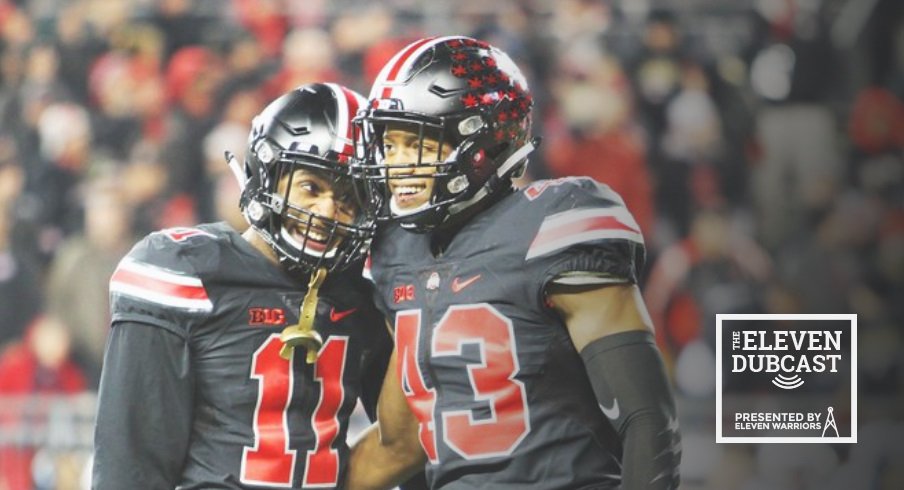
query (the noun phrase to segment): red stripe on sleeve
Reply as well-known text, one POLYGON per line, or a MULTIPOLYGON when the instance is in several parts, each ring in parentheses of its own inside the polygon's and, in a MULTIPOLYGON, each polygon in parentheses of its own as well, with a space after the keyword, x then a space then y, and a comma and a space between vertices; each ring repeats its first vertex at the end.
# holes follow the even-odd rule
POLYGON ((209 300, 206 290, 203 286, 196 286, 179 284, 129 270, 118 268, 111 278, 111 282, 117 282, 157 293, 179 298, 193 300, 209 300))
POLYGON ((592 217, 556 226, 541 231, 535 238, 531 245, 531 248, 542 246, 551 241, 563 239, 571 235, 577 235, 583 233, 592 231, 615 230, 628 231, 636 233, 641 233, 637 229, 627 225, 613 216, 603 216, 601 217, 592 217))

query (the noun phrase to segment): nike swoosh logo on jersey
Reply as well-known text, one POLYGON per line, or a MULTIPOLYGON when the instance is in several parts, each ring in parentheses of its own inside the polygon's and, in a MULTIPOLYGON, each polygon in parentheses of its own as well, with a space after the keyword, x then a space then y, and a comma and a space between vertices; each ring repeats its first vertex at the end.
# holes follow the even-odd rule
POLYGON ((599 406, 605 416, 611 420, 615 420, 619 417, 620 413, 620 408, 617 399, 613 399, 613 403, 611 407, 606 407, 600 403, 599 406))
POLYGON ((338 311, 333 307, 330 312, 330 320, 335 323, 341 321, 341 320, 357 311, 357 308, 353 308, 348 310, 338 311))
POLYGON ((469 286, 481 278, 481 274, 479 274, 474 276, 463 281, 461 281, 459 277, 455 277, 452 282, 451 287, 453 293, 457 293, 469 286))

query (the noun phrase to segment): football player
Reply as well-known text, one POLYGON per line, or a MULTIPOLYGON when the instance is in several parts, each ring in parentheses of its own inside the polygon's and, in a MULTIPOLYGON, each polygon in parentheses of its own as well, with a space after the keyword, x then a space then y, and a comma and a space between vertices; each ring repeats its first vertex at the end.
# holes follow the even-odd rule
POLYGON ((223 223, 159 231, 144 238, 121 262, 111 279, 112 323, 100 386, 93 473, 94 489, 255 488, 336 488, 345 476, 349 450, 345 442, 349 419, 358 399, 373 407, 392 345, 381 314, 373 307, 371 285, 361 277, 361 259, 373 236, 374 218, 361 208, 355 181, 348 176, 349 160, 353 155, 352 119, 365 99, 345 87, 330 83, 305 85, 274 100, 254 119, 244 165, 227 156, 243 188, 240 206, 251 227, 241 235, 223 223))
POLYGON ((484 42, 461 36, 420 39, 401 50, 386 64, 372 88, 366 114, 360 120, 366 157, 358 175, 367 182, 370 204, 383 221, 373 242, 369 271, 380 295, 378 304, 393 322, 395 349, 379 405, 379 422, 353 447, 348 488, 386 488, 425 461, 430 488, 671 489, 679 485, 680 438, 674 400, 637 282, 646 252, 639 227, 615 191, 586 177, 539 181, 517 191, 511 180, 522 172, 538 141, 530 136, 532 98, 523 74, 504 52, 484 42))

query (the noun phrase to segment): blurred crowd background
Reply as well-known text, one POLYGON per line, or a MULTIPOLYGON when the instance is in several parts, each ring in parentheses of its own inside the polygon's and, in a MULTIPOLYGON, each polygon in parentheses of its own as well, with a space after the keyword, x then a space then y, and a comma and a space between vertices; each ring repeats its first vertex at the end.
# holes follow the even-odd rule
POLYGON ((460 0, 454 2, 335 0, 4 0, 0 2, 0 490, 84 488, 86 483, 96 389, 109 322, 107 281, 118 261, 142 235, 160 228, 224 219, 243 230, 237 207, 237 186, 222 157, 226 149, 243 156, 251 118, 272 98, 305 82, 338 81, 367 94, 371 80, 394 52, 416 37, 456 33, 480 37, 507 51, 525 71, 536 99, 534 129, 544 140, 526 179, 588 174, 621 192, 645 233, 649 255, 642 285, 678 395, 684 439, 683 489, 904 488, 904 470, 890 462, 904 460, 901 394, 904 317, 904 5, 900 0, 460 0), (857 313, 859 322, 860 443, 856 445, 715 445, 715 315, 719 313, 857 313))

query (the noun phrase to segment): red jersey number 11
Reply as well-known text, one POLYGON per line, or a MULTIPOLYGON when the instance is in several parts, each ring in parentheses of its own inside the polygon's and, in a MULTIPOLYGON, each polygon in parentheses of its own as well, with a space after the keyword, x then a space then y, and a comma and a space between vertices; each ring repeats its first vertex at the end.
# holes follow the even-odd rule
MULTIPOLYGON (((254 446, 244 448, 240 478, 243 483, 279 487, 292 487, 294 480, 294 471, 296 464, 296 450, 289 447, 290 436, 287 418, 287 411, 291 402, 294 383, 293 363, 282 358, 279 354, 282 344, 278 334, 272 334, 253 355, 251 377, 259 383, 258 400, 253 419, 254 446)), ((342 374, 347 352, 348 337, 330 336, 322 348, 314 368, 314 378, 320 383, 320 398, 311 420, 311 428, 315 437, 315 447, 307 452, 303 486, 334 486, 338 484, 339 464, 338 452, 332 446, 339 432, 338 412, 344 397, 342 374)))

